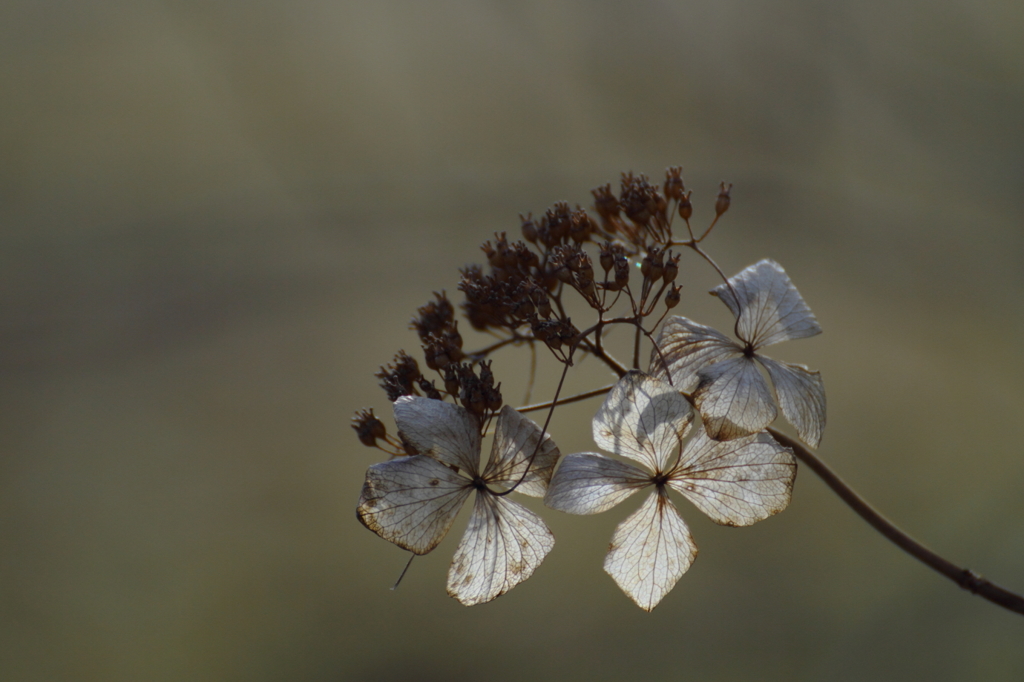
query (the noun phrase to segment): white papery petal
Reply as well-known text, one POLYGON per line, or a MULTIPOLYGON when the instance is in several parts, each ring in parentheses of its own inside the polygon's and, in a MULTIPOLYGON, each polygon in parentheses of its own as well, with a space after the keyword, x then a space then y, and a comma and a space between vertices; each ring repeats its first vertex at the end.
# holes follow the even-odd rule
POLYGON ((760 348, 787 340, 812 336, 820 333, 821 329, 813 314, 782 267, 772 260, 762 260, 728 279, 732 289, 726 283, 717 287, 710 292, 720 297, 738 318, 737 331, 740 338, 756 347, 760 348))
POLYGON ((482 490, 477 496, 468 527, 457 549, 448 574, 447 593, 467 606, 487 602, 503 594, 531 576, 554 545, 554 537, 541 519, 531 511, 506 497, 496 497, 482 490))
POLYGON ((692 411, 686 399, 672 386, 666 382, 634 370, 622 377, 611 390, 593 420, 593 438, 602 449, 640 461, 654 471, 661 471, 667 458, 677 452, 692 420, 692 411))
POLYGON ((579 453, 566 456, 551 481, 543 503, 550 508, 574 514, 592 514, 605 511, 651 483, 651 475, 629 464, 593 453, 579 453))
POLYGON ((805 366, 785 363, 758 355, 758 360, 765 366, 774 385, 781 409, 786 418, 796 429, 801 440, 812 447, 817 447, 820 443, 826 420, 826 398, 822 379, 819 372, 811 370, 805 366))
POLYGON ((693 395, 697 408, 701 415, 708 435, 717 440, 728 440, 761 431, 776 418, 778 411, 770 391, 754 360, 745 356, 716 363, 700 371, 701 381, 693 395))
POLYGON ((507 404, 502 408, 497 426, 492 449, 483 477, 490 484, 509 487, 522 480, 514 491, 535 497, 543 497, 554 472, 560 453, 553 440, 545 433, 541 441, 542 428, 507 404))
POLYGON ((651 611, 670 590, 691 565, 698 552, 686 524, 665 495, 656 492, 649 496, 642 506, 618 526, 613 536, 609 552, 604 563, 604 568, 624 592, 646 611, 651 611))
POLYGON ((431 457, 419 455, 399 458, 369 466, 356 513, 361 522, 381 537, 416 554, 424 554, 432 550, 446 534, 471 490, 470 481, 431 457))
POLYGON ((663 326, 657 342, 657 347, 652 350, 651 361, 651 374, 662 378, 667 370, 676 389, 690 393, 699 383, 698 372, 707 365, 737 356, 743 351, 730 339, 713 328, 702 325, 683 317, 671 317, 663 326))
POLYGON ((470 475, 478 473, 481 439, 477 419, 462 407, 443 401, 416 396, 403 396, 394 403, 395 420, 401 435, 413 445, 419 454, 431 456, 441 462, 455 466, 470 475))
POLYGON ((780 445, 764 431, 757 434, 728 441, 713 441, 703 433, 698 433, 687 445, 679 465, 670 475, 669 485, 681 493, 716 523, 733 526, 747 526, 783 510, 789 503, 796 470, 795 460, 790 450, 780 445))

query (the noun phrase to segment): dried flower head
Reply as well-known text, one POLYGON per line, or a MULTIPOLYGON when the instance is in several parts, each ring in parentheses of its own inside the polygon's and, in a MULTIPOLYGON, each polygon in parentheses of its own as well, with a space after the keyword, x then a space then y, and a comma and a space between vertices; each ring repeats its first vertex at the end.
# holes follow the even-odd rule
POLYGON ((536 497, 544 495, 560 452, 539 426, 506 405, 500 412, 490 456, 481 472, 480 465, 481 423, 478 417, 460 406, 420 397, 404 397, 395 402, 395 419, 402 437, 418 454, 372 465, 368 470, 356 512, 360 521, 381 537, 416 554, 427 554, 445 537, 460 509, 473 491, 477 493, 469 525, 458 546, 448 574, 448 594, 469 606, 494 599, 529 577, 554 545, 553 536, 539 517, 504 494, 510 490, 536 497))
POLYGON ((593 420, 594 441, 603 449, 642 463, 647 470, 595 453, 567 454, 551 482, 544 503, 553 508, 575 514, 594 514, 610 508, 640 490, 652 486, 655 492, 615 530, 604 567, 622 590, 647 612, 654 608, 692 564, 698 552, 687 527, 668 495, 670 489, 682 494, 718 524, 746 527, 787 507, 796 470, 792 454, 764 432, 726 442, 711 441, 701 429, 684 445, 693 417, 688 401, 668 383, 633 370, 616 384, 593 420))
POLYGON ((763 260, 737 274, 710 292, 723 300, 736 317, 735 332, 741 343, 737 343, 715 330, 682 317, 672 317, 664 325, 651 359, 652 374, 669 374, 678 390, 691 392, 711 438, 726 440, 758 432, 767 427, 777 417, 777 409, 769 387, 758 369, 758 363, 766 369, 774 385, 783 414, 797 430, 801 440, 815 447, 819 444, 825 424, 826 400, 820 373, 803 366, 776 361, 759 353, 762 348, 787 340, 814 336, 822 331, 816 319, 781 266, 770 260, 763 260))

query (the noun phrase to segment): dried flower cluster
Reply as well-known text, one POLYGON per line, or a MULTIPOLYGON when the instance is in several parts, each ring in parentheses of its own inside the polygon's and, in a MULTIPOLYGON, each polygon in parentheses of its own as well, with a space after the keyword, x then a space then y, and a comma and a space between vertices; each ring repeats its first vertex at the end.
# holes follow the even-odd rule
MULTIPOLYGON (((719 524, 745 527, 787 507, 797 467, 792 452, 765 430, 782 412, 805 444, 817 446, 825 424, 825 396, 819 373, 763 356, 766 346, 821 333, 817 321, 781 266, 765 259, 728 279, 700 245, 729 206, 731 185, 722 184, 709 227, 696 236, 691 226, 693 208, 679 168, 669 168, 661 186, 642 175, 623 174, 617 196, 608 184, 593 190, 594 213, 558 202, 538 218, 521 216, 522 241, 500 234, 482 245, 487 264, 464 267, 458 287, 464 298, 459 307, 473 330, 489 332, 498 341, 476 351, 466 351, 456 318, 456 308, 442 292, 418 310, 412 324, 420 339, 427 376, 404 350, 376 374, 394 409, 397 436, 391 436, 372 410, 360 411, 352 422, 360 442, 386 452, 389 458, 368 468, 357 511, 359 519, 379 536, 417 555, 436 548, 471 493, 476 492, 472 513, 448 574, 448 593, 466 605, 490 601, 529 577, 552 548, 555 540, 541 518, 507 496, 512 492, 543 498, 546 507, 579 515, 606 511, 642 489, 653 489, 644 502, 614 532, 604 569, 642 609, 653 610, 692 563, 698 550, 669 493, 674 490, 719 524), (584 355, 592 355, 618 375, 593 420, 593 440, 604 453, 561 454, 547 430, 504 402, 489 358, 506 347, 541 344, 567 372, 584 355), (669 312, 681 303, 680 258, 684 248, 694 252, 718 272, 724 282, 712 291, 736 317, 732 337, 669 312), (632 368, 611 356, 602 341, 611 329, 624 326, 636 336, 632 368), (586 326, 574 323, 566 312, 571 297, 594 313, 586 326), (485 464, 480 461, 481 440, 493 430, 493 445, 485 464), (641 344, 650 344, 650 363, 644 372, 639 366, 641 344), (674 234, 679 218, 686 234, 674 234)), ((557 392, 548 410, 577 398, 559 399, 557 392)))

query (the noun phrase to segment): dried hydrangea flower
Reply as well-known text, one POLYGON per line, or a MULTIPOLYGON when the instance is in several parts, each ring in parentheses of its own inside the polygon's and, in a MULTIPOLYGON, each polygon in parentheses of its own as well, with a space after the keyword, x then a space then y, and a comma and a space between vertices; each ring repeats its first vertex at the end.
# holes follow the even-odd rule
POLYGON ((490 457, 480 473, 481 426, 476 416, 458 405, 416 396, 404 396, 394 403, 395 419, 404 441, 419 454, 376 464, 368 468, 357 511, 360 521, 383 538, 416 554, 427 554, 444 538, 471 491, 477 493, 469 524, 457 548, 448 575, 448 593, 467 606, 491 601, 528 578, 555 544, 551 533, 539 516, 500 493, 516 486, 514 491, 536 497, 543 497, 560 453, 552 440, 534 423, 507 405, 500 411, 490 457))
POLYGON ((682 317, 671 317, 663 327, 652 360, 652 374, 661 375, 667 370, 678 390, 691 392, 710 436, 721 441, 762 431, 776 418, 778 412, 770 388, 758 368, 758 363, 767 370, 783 413, 805 443, 817 448, 825 425, 826 400, 821 374, 804 366, 777 361, 760 354, 762 348, 787 340, 814 336, 822 331, 816 319, 781 266, 770 260, 763 260, 745 269, 710 292, 723 300, 736 317, 735 331, 741 342, 737 343, 715 330, 682 317))
POLYGON ((669 383, 636 371, 626 374, 612 389, 593 421, 594 440, 601 448, 642 463, 649 471, 593 452, 567 455, 550 483, 544 504, 574 514, 594 514, 608 509, 645 487, 656 488, 639 509, 616 528, 604 567, 623 591, 645 610, 651 611, 690 566, 698 553, 687 526, 668 497, 669 488, 679 492, 719 525, 747 526, 781 511, 788 505, 796 469, 792 453, 763 432, 729 441, 713 441, 701 429, 683 446, 693 414, 686 399, 669 383))

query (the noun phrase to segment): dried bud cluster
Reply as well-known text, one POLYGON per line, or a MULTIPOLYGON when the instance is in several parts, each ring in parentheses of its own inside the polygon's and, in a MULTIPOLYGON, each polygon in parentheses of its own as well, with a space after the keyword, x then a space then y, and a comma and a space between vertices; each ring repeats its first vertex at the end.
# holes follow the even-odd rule
POLYGON ((418 316, 412 320, 411 327, 416 330, 422 343, 427 367, 433 370, 442 370, 450 364, 463 360, 463 340, 458 330, 458 323, 454 320, 455 309, 444 293, 435 293, 436 300, 429 302, 417 310, 418 316))
POLYGON ((374 415, 372 408, 359 411, 356 416, 352 419, 352 426, 355 430, 361 443, 369 447, 374 447, 377 440, 384 440, 387 436, 385 425, 374 415))
POLYGON ((464 363, 450 366, 445 375, 445 386, 450 395, 456 396, 461 404, 470 412, 480 417, 484 416, 488 413, 497 413, 501 408, 503 403, 499 385, 495 386, 490 360, 479 363, 477 375, 473 366, 464 363))
POLYGON ((393 362, 382 368, 374 375, 380 380, 380 384, 387 394, 389 401, 393 402, 402 396, 417 395, 416 387, 423 378, 416 361, 403 350, 397 353, 393 362))
MULTIPOLYGON (((681 288, 674 283, 678 276, 680 256, 667 248, 674 245, 695 246, 699 239, 673 241, 671 229, 672 218, 677 212, 685 220, 688 233, 692 207, 680 166, 667 168, 663 185, 654 184, 644 174, 623 173, 617 195, 609 183, 592 190, 596 218, 583 208, 559 201, 538 217, 520 215, 523 240, 511 240, 502 232, 480 246, 487 263, 463 268, 458 288, 465 298, 460 307, 472 328, 495 335, 502 341, 490 349, 466 353, 456 317, 456 307, 443 291, 418 309, 410 324, 420 339, 426 369, 437 373, 436 381, 425 378, 415 360, 403 351, 376 375, 392 403, 404 396, 423 396, 437 400, 453 400, 485 421, 503 405, 486 359, 493 350, 508 343, 544 343, 561 363, 572 365, 575 352, 599 352, 601 331, 609 324, 629 324, 649 338, 655 329, 644 329, 644 322, 662 302, 666 311, 679 305, 681 288), (582 333, 567 315, 570 293, 597 313, 597 324, 582 333), (633 316, 606 319, 606 314, 621 298, 628 303, 633 316), (639 269, 643 285, 637 290, 629 288, 634 266, 639 269)), ((716 219, 729 207, 729 187, 723 182, 716 203, 716 219)))

